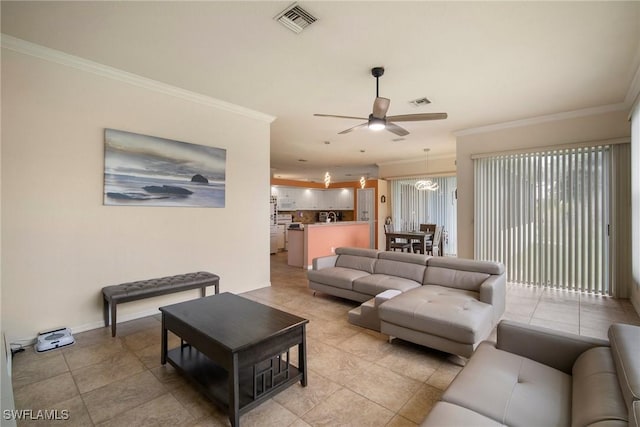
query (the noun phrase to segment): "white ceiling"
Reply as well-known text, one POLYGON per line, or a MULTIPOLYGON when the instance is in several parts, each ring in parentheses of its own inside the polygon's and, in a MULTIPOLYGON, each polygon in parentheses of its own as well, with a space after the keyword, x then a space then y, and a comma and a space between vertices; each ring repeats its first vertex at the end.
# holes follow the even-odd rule
POLYGON ((298 36, 272 19, 291 3, 287 1, 227 2, 2 2, 2 32, 10 35, 166 83, 276 116, 271 128, 271 168, 275 177, 321 181, 325 170, 330 170, 336 181, 353 180, 363 174, 376 177, 377 164, 422 158, 425 146, 432 149, 430 157, 455 153, 454 131, 534 117, 628 102, 628 92, 640 63, 640 2, 367 2, 300 2, 302 7, 319 19, 298 36), (372 66, 385 66, 386 72, 380 80, 380 95, 391 99, 390 115, 430 112, 448 112, 448 120, 401 124, 411 132, 402 142, 393 142, 395 134, 363 130, 344 135, 336 134, 360 121, 313 117, 313 112, 368 117, 375 95, 375 80, 369 72, 372 66), (425 96, 433 102, 426 107, 412 107, 408 101, 425 96))

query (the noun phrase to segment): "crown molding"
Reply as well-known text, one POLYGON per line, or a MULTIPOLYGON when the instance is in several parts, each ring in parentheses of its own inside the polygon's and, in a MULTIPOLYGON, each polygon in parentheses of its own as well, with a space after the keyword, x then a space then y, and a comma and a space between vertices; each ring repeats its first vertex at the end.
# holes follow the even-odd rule
POLYGON ((628 111, 629 107, 625 101, 621 103, 613 104, 565 112, 529 118, 507 122, 465 129, 453 132, 453 136, 457 137, 496 131, 513 128, 539 124, 548 122, 564 120, 589 116, 619 111, 628 111))
MULTIPOLYGON (((376 163, 377 166, 381 166, 398 165, 412 163, 421 162, 425 161, 425 154, 420 154, 413 158, 407 159, 389 161, 376 163)), ((436 155, 429 154, 429 160, 436 160, 449 159, 456 160, 456 154, 449 152, 448 153, 444 153, 436 155)))
POLYGON ((230 103, 205 95, 187 90, 92 61, 33 43, 2 33, 0 39, 2 48, 38 58, 118 81, 149 90, 218 109, 223 110, 268 123, 273 122, 276 117, 230 103))

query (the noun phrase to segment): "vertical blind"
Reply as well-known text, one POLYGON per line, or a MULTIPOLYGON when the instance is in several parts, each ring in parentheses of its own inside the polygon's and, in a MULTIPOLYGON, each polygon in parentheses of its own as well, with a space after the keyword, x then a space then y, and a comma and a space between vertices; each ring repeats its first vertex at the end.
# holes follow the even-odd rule
POLYGON ((474 160, 475 186, 475 258, 500 261, 507 267, 508 281, 604 294, 609 296, 609 259, 610 145, 562 149, 543 152, 507 155, 474 160))
POLYGON ((457 252, 457 206, 455 194, 456 188, 456 177, 429 177, 429 179, 439 184, 439 189, 435 191, 419 190, 415 187, 415 183, 422 178, 408 179, 391 179, 392 219, 395 227, 403 231, 418 230, 420 224, 434 224, 443 226, 444 255, 455 256, 457 252))

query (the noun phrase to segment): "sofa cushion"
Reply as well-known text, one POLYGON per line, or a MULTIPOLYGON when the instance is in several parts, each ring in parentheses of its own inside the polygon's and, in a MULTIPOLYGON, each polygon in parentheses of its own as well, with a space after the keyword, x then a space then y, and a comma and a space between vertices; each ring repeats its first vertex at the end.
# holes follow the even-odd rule
POLYGON ((373 249, 366 248, 344 247, 339 247, 335 249, 335 255, 349 255, 365 257, 376 259, 380 251, 373 249))
POLYGON ((309 270, 307 273, 308 280, 311 282, 321 283, 321 284, 349 290, 353 290, 353 281, 361 277, 370 275, 368 272, 357 269, 338 267, 332 267, 319 270, 309 270))
POLYGON ((428 260, 433 257, 429 255, 390 251, 387 251, 378 253, 378 258, 387 260, 398 261, 405 263, 411 263, 423 266, 426 266, 428 260))
POLYGON ((409 279, 383 274, 372 274, 356 279, 353 284, 353 290, 355 291, 374 296, 380 293, 390 289, 398 290, 404 292, 421 286, 420 283, 409 279))
POLYGON ((399 277, 411 280, 421 284, 425 274, 426 266, 408 262, 404 262, 386 259, 378 259, 373 270, 375 274, 381 274, 399 277))
POLYGON ((380 319, 386 322, 466 344, 475 344, 489 335, 492 325, 492 306, 479 301, 477 292, 467 291, 438 286, 426 285, 408 291, 382 304, 379 309, 380 319))
POLYGON ((376 262, 375 258, 351 255, 339 255, 336 261, 336 267, 340 267, 350 269, 360 270, 372 274, 374 271, 374 267, 376 262))
POLYGON ((499 427, 505 425, 464 407, 441 401, 435 404, 421 425, 423 427, 429 426, 440 427, 458 427, 463 426, 486 427, 499 427))
POLYGON ((611 347, 611 351, 616 368, 619 382, 622 392, 628 408, 631 408, 634 400, 640 400, 640 364, 636 362, 640 353, 640 330, 637 326, 622 324, 613 324, 609 329, 608 334, 611 347))
POLYGON ((523 357, 497 349, 492 343, 482 342, 466 365, 442 396, 442 400, 468 408, 500 423, 515 427, 522 426, 567 426, 571 424, 571 376, 555 369, 523 357))
POLYGON ((627 421, 629 413, 624 401, 618 381, 611 351, 609 347, 596 347, 582 353, 575 362, 572 371, 573 378, 572 421, 572 426, 585 426, 604 421, 627 421))
POLYGON ((460 289, 479 292, 481 284, 491 275, 487 273, 472 272, 440 267, 429 266, 426 270, 423 282, 424 285, 437 285, 460 289))
POLYGON ((429 266, 445 268, 470 272, 476 272, 495 275, 499 275, 505 273, 504 265, 498 262, 477 260, 451 257, 433 257, 428 260, 427 265, 429 266))

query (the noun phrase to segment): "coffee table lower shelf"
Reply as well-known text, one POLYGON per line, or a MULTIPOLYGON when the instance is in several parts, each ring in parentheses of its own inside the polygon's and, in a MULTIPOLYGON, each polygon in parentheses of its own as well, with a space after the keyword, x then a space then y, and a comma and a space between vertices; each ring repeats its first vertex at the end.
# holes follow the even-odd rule
MULTIPOLYGON (((187 344, 182 347, 178 347, 168 351, 167 356, 167 361, 192 382, 211 400, 225 411, 229 411, 229 373, 195 348, 187 344)), ((254 369, 252 365, 239 370, 239 415, 247 412, 291 385, 302 380, 303 376, 301 371, 294 365, 289 363, 288 368, 289 373, 287 378, 274 381, 274 385, 254 399, 254 369)), ((284 370, 287 364, 280 361, 280 368, 284 370)))

